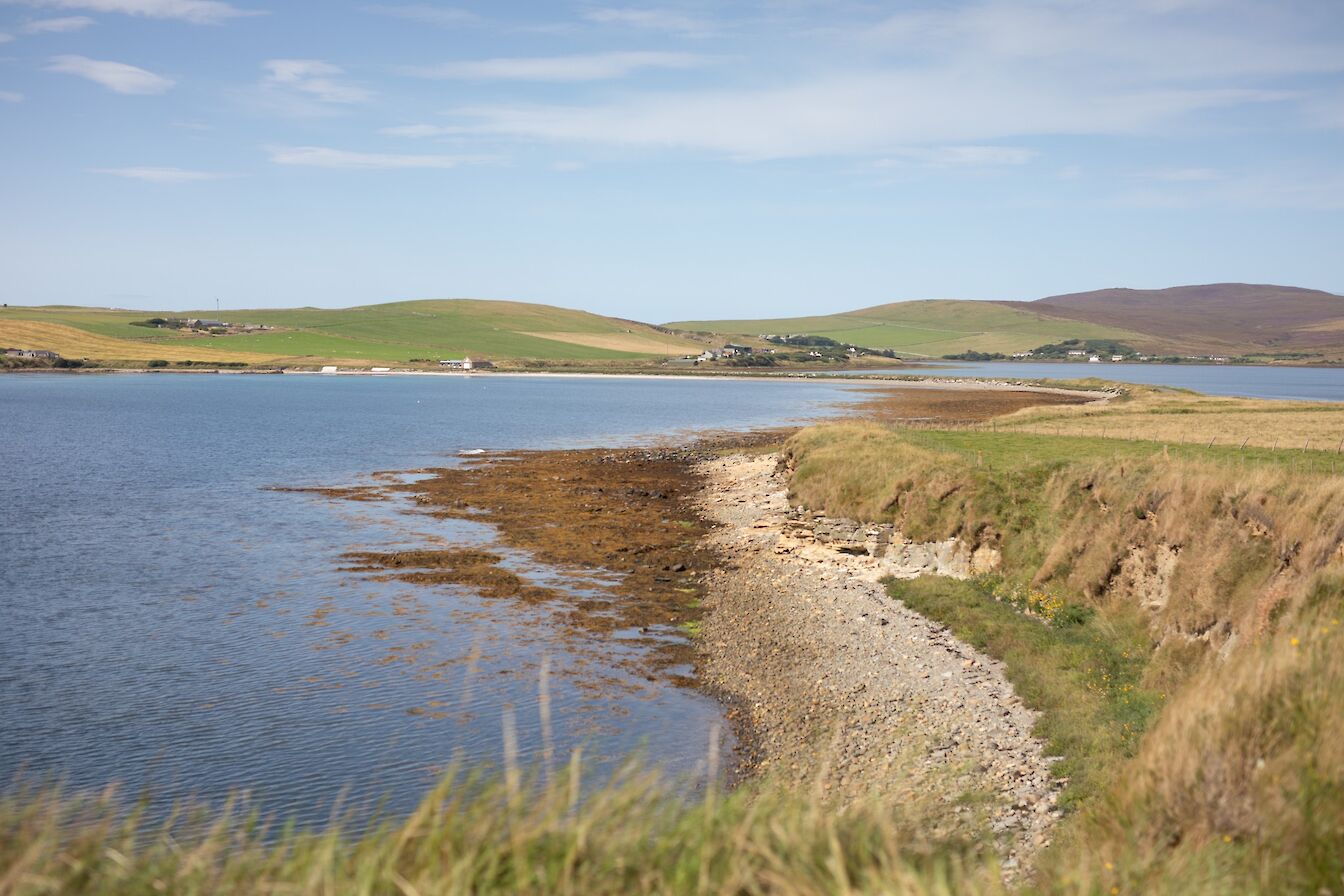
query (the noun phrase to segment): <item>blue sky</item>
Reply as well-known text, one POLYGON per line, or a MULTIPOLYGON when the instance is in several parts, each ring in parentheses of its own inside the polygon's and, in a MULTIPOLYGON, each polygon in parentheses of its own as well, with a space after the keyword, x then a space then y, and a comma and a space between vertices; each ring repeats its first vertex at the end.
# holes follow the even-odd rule
POLYGON ((1150 287, 1229 280, 1303 285, 1344 293, 1344 5, 1338 0, 934 0, 882 3, 773 0, 725 4, 299 2, 256 0, 0 0, 0 295, 11 304, 61 303, 152 308, 342 306, 411 298, 474 296, 544 302, 648 320, 822 313, 911 298, 1025 299, 1108 286, 1150 287))

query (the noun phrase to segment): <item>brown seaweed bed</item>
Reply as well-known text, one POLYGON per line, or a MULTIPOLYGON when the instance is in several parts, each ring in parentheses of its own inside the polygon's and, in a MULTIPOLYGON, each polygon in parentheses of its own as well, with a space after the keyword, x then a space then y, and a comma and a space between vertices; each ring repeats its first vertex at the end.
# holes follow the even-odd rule
MULTIPOLYGON (((378 473, 372 485, 294 490, 314 492, 339 500, 372 501, 408 495, 417 510, 440 518, 469 520, 494 526, 499 543, 561 571, 560 577, 540 581, 513 567, 503 554, 477 548, 423 549, 385 552, 361 551, 346 553, 347 570, 430 587, 459 586, 489 598, 547 605, 569 632, 601 638, 616 634, 645 646, 637 671, 651 680, 660 675, 680 684, 693 684, 694 634, 699 629, 706 574, 720 562, 705 537, 712 525, 699 514, 695 499, 705 486, 694 464, 727 452, 769 449, 795 430, 778 430, 702 435, 689 446, 531 451, 480 455, 458 466, 415 471, 424 477, 407 483, 400 474, 378 473)), ((861 389, 855 412, 890 423, 976 422, 1032 405, 1080 402, 1080 397, 1032 391, 882 387, 861 389)))

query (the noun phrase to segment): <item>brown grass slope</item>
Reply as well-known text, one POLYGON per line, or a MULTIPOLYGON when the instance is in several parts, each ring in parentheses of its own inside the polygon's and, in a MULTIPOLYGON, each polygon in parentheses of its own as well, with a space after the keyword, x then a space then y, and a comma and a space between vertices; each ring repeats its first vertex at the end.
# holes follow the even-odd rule
POLYGON ((1088 323, 1129 329, 1150 336, 1149 350, 1164 351, 1183 346, 1189 351, 1236 354, 1303 352, 1336 356, 1344 353, 1344 296, 1317 290, 1273 285, 1223 283, 1150 290, 1115 288, 1049 297, 1027 303, 1003 303, 1017 308, 1088 323))
POLYGON ((1105 859, 1125 872, 1126 889, 1144 893, 1159 879, 1181 879, 1213 849, 1232 848, 1246 888, 1283 892, 1344 892, 1344 651, 1344 477, 1295 473, 1269 465, 1248 469, 1157 454, 1145 459, 1080 458, 1008 469, 912 444, 902 433, 869 424, 836 424, 802 431, 785 449, 793 470, 793 500, 840 515, 893 522, 915 540, 956 537, 1002 549, 1005 576, 1080 603, 1106 620, 1136 619, 1147 631, 1149 648, 1141 687, 1163 695, 1165 705, 1131 757, 1116 769, 1111 791, 1076 816, 1044 870, 1049 875, 1076 863, 1080 853, 1105 859))

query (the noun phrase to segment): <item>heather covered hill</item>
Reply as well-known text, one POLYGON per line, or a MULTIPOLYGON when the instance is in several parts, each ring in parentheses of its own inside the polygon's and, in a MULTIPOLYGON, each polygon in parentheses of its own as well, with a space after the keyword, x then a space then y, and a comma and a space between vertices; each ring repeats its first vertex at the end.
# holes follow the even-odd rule
POLYGON ((1026 303, 1003 303, 1012 307, 1092 325, 1123 328, 1149 336, 1148 349, 1156 351, 1180 349, 1237 355, 1289 353, 1319 354, 1335 357, 1344 355, 1344 297, 1318 290, 1272 285, 1224 283, 1149 290, 1115 288, 1049 297, 1026 303))

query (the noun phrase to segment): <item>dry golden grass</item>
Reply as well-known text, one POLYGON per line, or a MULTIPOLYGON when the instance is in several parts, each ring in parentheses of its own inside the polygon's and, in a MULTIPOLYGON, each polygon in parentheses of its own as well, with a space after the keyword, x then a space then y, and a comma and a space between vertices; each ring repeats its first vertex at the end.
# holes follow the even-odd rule
POLYGON ((162 359, 170 362, 188 360, 264 364, 275 360, 275 356, 255 353, 119 339, 95 334, 64 325, 37 321, 2 319, 0 323, 0 346, 51 350, 66 358, 129 361, 143 361, 162 359))
POLYGON ((1126 396, 1103 405, 1040 407, 1026 409, 996 421, 996 428, 1053 435, 1096 436, 1125 439, 1287 449, 1307 448, 1337 451, 1344 447, 1344 404, 1296 402, 1213 397, 1137 387, 1126 396))
POLYGON ((611 333, 569 332, 553 332, 526 332, 522 335, 593 348, 644 354, 660 354, 667 353, 679 355, 698 353, 705 349, 704 345, 673 336, 661 336, 647 332, 611 333))
MULTIPOLYGON (((1141 688, 1167 697, 1156 724, 1142 737, 1134 756, 1115 765, 1115 786, 1077 816, 1042 871, 1053 884, 1079 863, 1102 861, 1119 892, 1167 892, 1187 880, 1190 892, 1206 892, 1198 880, 1217 881, 1207 891, 1344 892, 1344 590, 1344 476, 1298 472, 1279 462, 1237 465, 1197 448, 1181 457, 1158 451, 1098 454, 1110 439, 1065 440, 1057 454, 984 458, 996 442, 1021 441, 1016 433, 958 432, 951 443, 971 442, 977 451, 938 449, 937 433, 904 432, 848 422, 806 429, 787 444, 795 499, 835 514, 894 521, 912 539, 959 537, 1002 547, 1005 574, 1088 607, 1103 620, 1138 618, 1146 630, 1141 688)), ((1207 426, 1201 415, 1256 413, 1308 419, 1317 412, 1263 402, 1228 402, 1178 398, 1174 406, 1198 409, 1172 418, 1207 426)), ((1059 415, 1085 426, 1089 409, 1051 408, 1017 415, 1059 415)), ((1166 395, 1148 407, 1171 407, 1166 395)))

